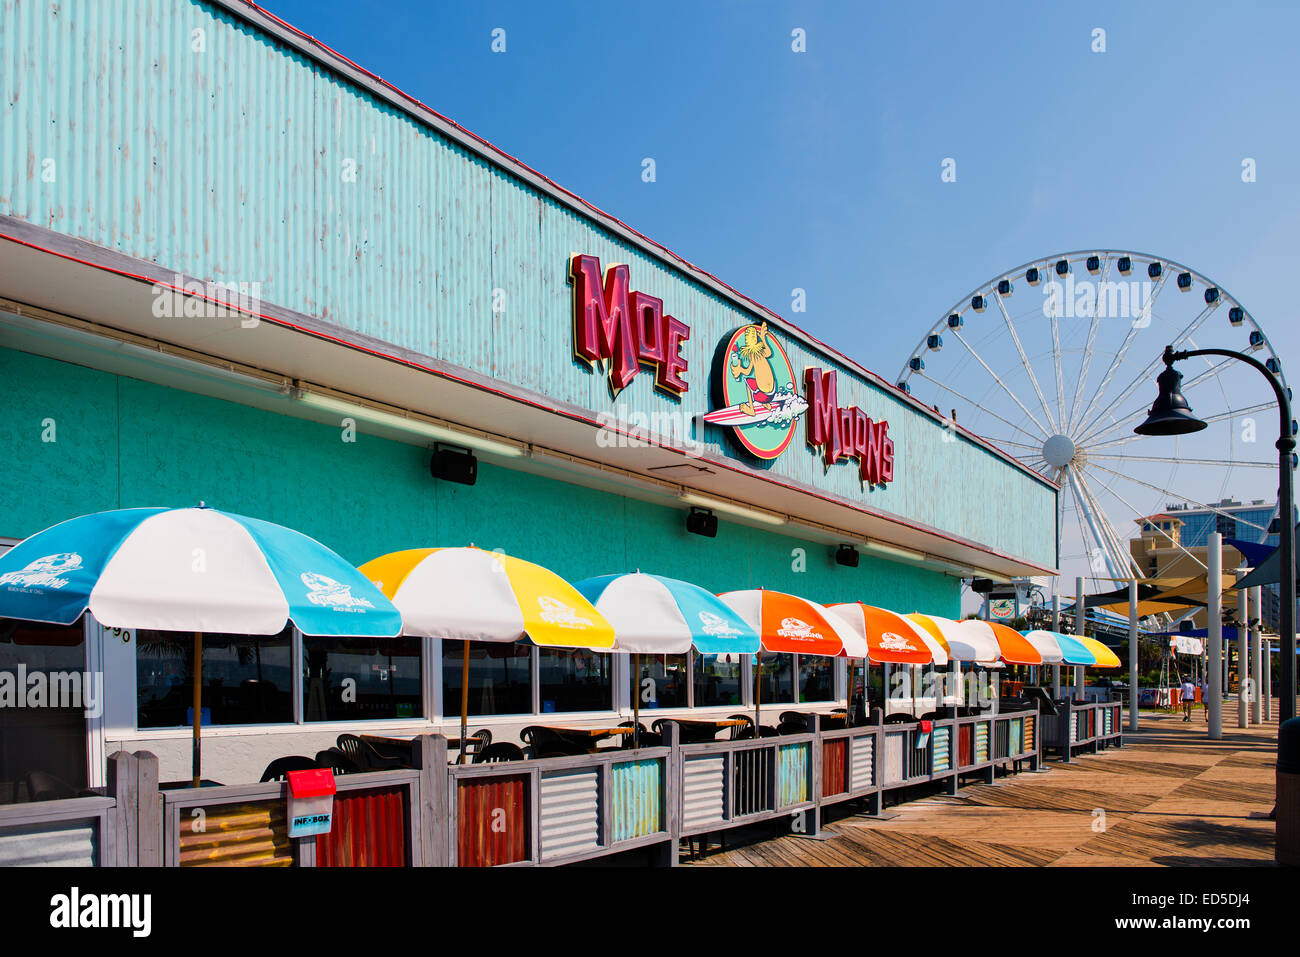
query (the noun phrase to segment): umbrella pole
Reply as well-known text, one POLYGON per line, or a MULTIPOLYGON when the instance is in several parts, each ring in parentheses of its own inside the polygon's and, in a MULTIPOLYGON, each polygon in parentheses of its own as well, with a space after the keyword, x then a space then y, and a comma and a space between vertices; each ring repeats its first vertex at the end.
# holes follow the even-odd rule
POLYGON ((200 787, 201 777, 201 702, 203 634, 197 631, 194 636, 192 706, 193 718, 192 755, 192 786, 196 788, 200 787))
POLYGON ((846 701, 845 718, 845 727, 850 727, 852 724, 852 699, 855 667, 853 664, 853 658, 847 659, 848 665, 848 685, 846 701))
POLYGON ((640 681, 640 674, 639 669, 640 657, 639 653, 633 655, 634 669, 634 714, 633 737, 633 746, 634 750, 639 750, 639 732, 640 728, 639 719, 640 681))
POLYGON ((467 720, 469 668, 469 642, 466 638, 463 643, 463 650, 461 696, 460 746, 458 750, 457 764, 463 764, 467 745, 467 720))
POLYGON ((761 668, 762 652, 760 648, 757 656, 755 718, 755 739, 761 738, 760 712, 761 708, 761 668))

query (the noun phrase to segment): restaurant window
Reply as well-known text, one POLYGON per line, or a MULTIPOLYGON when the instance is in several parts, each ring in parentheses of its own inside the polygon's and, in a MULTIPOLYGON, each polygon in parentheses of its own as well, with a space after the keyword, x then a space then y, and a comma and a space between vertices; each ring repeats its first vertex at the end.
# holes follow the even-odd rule
MULTIPOLYGON (((689 658, 687 654, 675 655, 639 655, 639 673, 633 676, 632 693, 640 696, 640 709, 688 707, 689 658)), ((630 661, 635 659, 629 656, 630 661)))
POLYGON ((756 686, 761 683, 761 695, 760 704, 795 703, 794 690, 794 655, 786 653, 769 653, 762 657, 756 677, 756 686))
MULTIPOLYGON (((202 723, 206 725, 239 725, 293 722, 291 628, 272 637, 204 633, 202 664, 202 723)), ((192 725, 192 670, 195 636, 191 633, 140 629, 136 632, 137 690, 137 722, 139 728, 187 727, 192 725)))
POLYGON ((409 637, 381 639, 322 638, 303 636, 303 689, 304 717, 306 721, 366 720, 422 717, 421 658, 422 639, 409 637))
POLYGON ((700 707, 741 705, 741 656, 737 654, 697 654, 695 659, 694 680, 694 707, 700 707))
POLYGON ((607 711, 613 709, 612 680, 611 676, 612 654, 584 650, 561 650, 542 648, 538 651, 540 704, 540 713, 594 711, 607 711))
POLYGON ((865 669, 866 675, 867 698, 868 710, 872 708, 880 708, 888 713, 885 707, 886 699, 886 686, 885 675, 886 665, 869 664, 865 669))
POLYGON ((834 659, 826 656, 798 655, 798 679, 800 703, 835 701, 834 686, 834 659))
MULTIPOLYGON (((469 691, 467 715, 507 715, 532 713, 531 668, 532 646, 515 642, 469 642, 469 691)), ((443 712, 444 716, 458 716, 461 712, 461 688, 465 642, 443 639, 442 647, 443 712)))
POLYGON ((87 672, 82 624, 54 626, 0 618, 0 804, 75 797, 87 787, 86 714, 103 713, 103 679, 87 672))

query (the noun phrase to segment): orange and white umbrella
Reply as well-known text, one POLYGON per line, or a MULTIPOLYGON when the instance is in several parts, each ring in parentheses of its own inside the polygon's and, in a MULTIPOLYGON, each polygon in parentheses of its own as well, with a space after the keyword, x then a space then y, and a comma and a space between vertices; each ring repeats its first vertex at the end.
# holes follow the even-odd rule
MULTIPOLYGON (((822 656, 866 657, 868 653, 865 641, 856 634, 850 625, 826 607, 806 599, 780 592, 758 589, 722 593, 718 597, 759 633, 762 650, 822 656)), ((755 733, 760 734, 761 681, 758 681, 755 702, 755 733)), ((762 651, 757 658, 761 669, 762 651)))
POLYGON ((928 664, 947 665, 948 655, 944 647, 907 618, 891 611, 859 602, 827 606, 850 625, 867 646, 869 660, 874 663, 928 664))
POLYGON ((1001 660, 1007 664, 1040 665, 1044 663, 1044 657, 1031 642, 1018 632, 1003 624, 989 621, 983 623, 989 628, 998 644, 1001 660))

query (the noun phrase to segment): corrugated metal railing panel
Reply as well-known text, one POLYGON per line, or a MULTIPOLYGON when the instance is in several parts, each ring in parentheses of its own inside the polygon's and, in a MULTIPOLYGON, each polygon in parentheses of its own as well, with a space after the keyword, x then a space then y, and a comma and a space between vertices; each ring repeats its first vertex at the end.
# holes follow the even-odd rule
POLYGON ((659 758, 613 764, 611 787, 613 829, 612 842, 618 842, 657 833, 663 829, 662 797, 663 781, 663 762, 659 758))
POLYGON ((810 744, 791 744, 778 747, 779 780, 779 806, 784 807, 810 800, 809 776, 810 744))
POLYGON ((908 776, 912 778, 928 776, 932 773, 931 768, 931 742, 924 732, 916 731, 910 733, 907 747, 908 757, 908 776))
POLYGON ((760 748, 733 752, 734 813, 738 817, 772 810, 773 792, 772 782, 774 753, 772 748, 760 748))
POLYGON ((981 721, 974 724, 974 757, 975 763, 984 763, 989 761, 989 722, 981 721))
POLYGON ((600 845, 600 772, 596 767, 543 774, 541 781, 539 822, 542 858, 546 859, 582 851, 597 849, 600 845))
POLYGON ((855 792, 859 790, 872 787, 874 783, 874 749, 875 739, 874 735, 864 735, 853 739, 851 750, 852 762, 851 787, 855 792))
POLYGON ((294 866, 295 861, 288 833, 286 802, 282 799, 242 804, 216 805, 200 814, 194 815, 195 808, 180 808, 179 861, 181 866, 294 866))
POLYGON ((466 779, 457 782, 457 865, 462 866, 492 866, 528 860, 530 841, 528 822, 529 776, 520 774, 466 779))
POLYGON ((822 796, 830 796, 846 793, 846 772, 847 738, 838 738, 824 741, 822 759, 822 796))
POLYGON ((726 795, 725 758, 721 756, 686 758, 683 763, 683 827, 689 829, 709 824, 723 822, 726 817, 726 795))
POLYGON ((408 864, 406 788, 394 787, 340 792, 334 796, 332 829, 329 834, 319 835, 316 840, 316 866, 323 867, 369 866, 374 867, 402 867, 408 864))
POLYGON ((1023 726, 1023 751, 1028 752, 1032 752, 1035 748, 1035 736, 1037 724, 1035 716, 1025 716, 1023 726))
POLYGON ((98 820, 74 820, 34 824, 0 829, 0 867, 33 866, 64 866, 89 867, 98 865, 98 820))
POLYGON ((970 767, 974 762, 974 732, 973 725, 965 724, 958 727, 958 768, 970 767))
POLYGON ((1079 730, 1083 717, 1082 712, 1077 712, 1072 713, 1069 725, 1069 744, 1074 745, 1080 738, 1079 730))
POLYGON ((945 772, 951 768, 951 728, 946 726, 934 728, 932 741, 933 759, 933 769, 935 773, 945 772))
POLYGON ((1008 744, 1008 756, 1017 756, 1023 753, 1023 718, 1012 718, 1009 723, 1008 744))
POLYGON ((899 783, 906 778, 906 756, 904 752, 907 736, 906 732, 899 731, 895 732, 886 732, 884 746, 884 763, 882 775, 884 785, 899 783))
POLYGON ((1010 756, 1010 723, 1006 720, 996 720, 994 724, 994 759, 1001 759, 1010 756))

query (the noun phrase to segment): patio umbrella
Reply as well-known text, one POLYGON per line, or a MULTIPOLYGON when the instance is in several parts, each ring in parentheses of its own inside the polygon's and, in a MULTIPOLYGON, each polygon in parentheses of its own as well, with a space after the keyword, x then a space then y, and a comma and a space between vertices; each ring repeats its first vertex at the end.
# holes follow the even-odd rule
MULTIPOLYGON (((945 666, 949 660, 946 649, 908 619, 891 611, 859 602, 829 605, 830 610, 841 616, 866 645, 867 661, 879 664, 893 663, 911 665, 933 664, 945 666)), ((848 710, 851 714, 851 703, 853 674, 851 664, 848 710)))
POLYGON ((755 735, 761 735, 761 660, 763 651, 839 656, 847 645, 853 649, 859 642, 850 625, 829 609, 810 600, 780 592, 758 589, 723 593, 719 597, 760 635, 761 645, 758 654, 759 679, 756 683, 755 718, 755 735))
POLYGON ((1064 660, 1060 645, 1057 641, 1054 633, 1046 630, 1029 630, 1020 633, 1025 640, 1033 646, 1040 656, 1043 665, 1060 665, 1064 660))
POLYGON ((1121 666, 1120 660, 1111 649, 1095 638, 1083 636, 1078 636, 1078 640, 1095 656, 1095 667, 1106 668, 1116 668, 1121 666))
POLYGON ((469 642, 513 642, 526 638, 538 646, 606 651, 614 647, 614 628, 571 583, 546 568, 517 558, 471 546, 411 549, 387 554, 362 565, 360 570, 401 612, 404 635, 463 641, 461 700, 461 748, 457 761, 463 763, 467 732, 469 642))
POLYGON ((1021 634, 1008 626, 995 622, 984 622, 992 633, 998 645, 1001 660, 1007 664, 1020 665, 1041 665, 1044 661, 1042 654, 1021 634))
POLYGON ((277 635, 291 622, 306 635, 336 637, 393 637, 401 632, 400 614, 356 568, 322 544, 286 527, 201 506, 194 508, 136 508, 102 512, 71 519, 29 537, 0 558, 0 617, 69 625, 89 610, 100 624, 112 628, 157 630, 194 633, 192 785, 199 787, 203 633, 277 635))
MULTIPOLYGON (((662 655, 683 654, 693 647, 702 654, 756 654, 761 648, 758 632, 717 597, 697 585, 676 579, 639 572, 591 578, 577 583, 576 588, 615 629, 615 650, 632 653, 635 673, 639 677, 640 654, 662 655)), ((639 691, 634 692, 634 747, 639 747, 639 691)))

